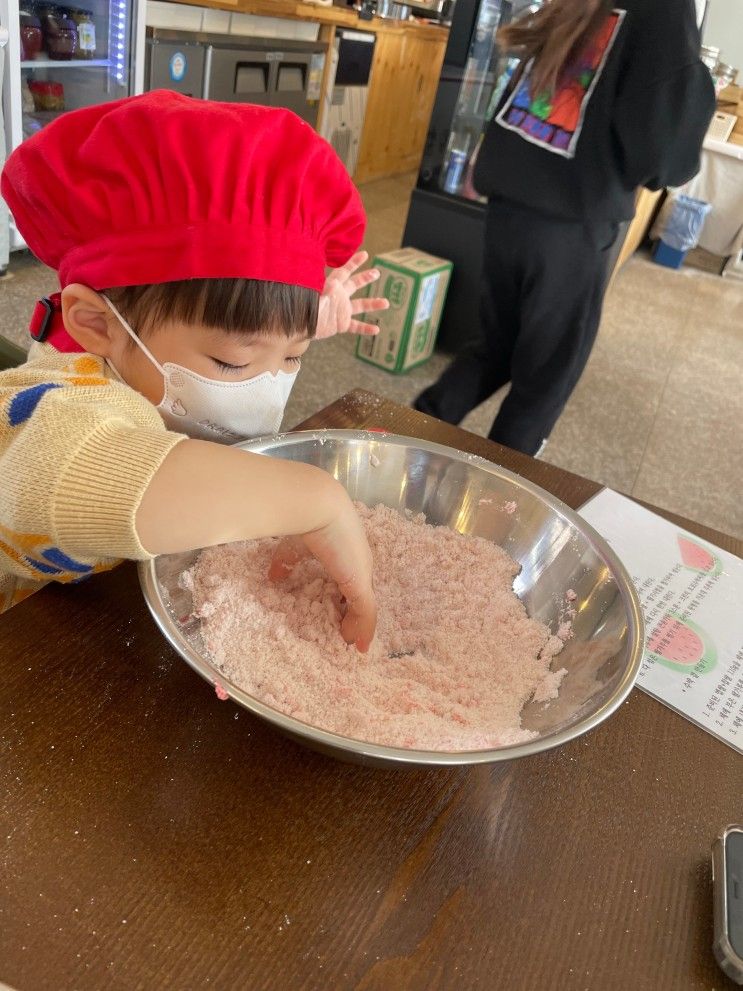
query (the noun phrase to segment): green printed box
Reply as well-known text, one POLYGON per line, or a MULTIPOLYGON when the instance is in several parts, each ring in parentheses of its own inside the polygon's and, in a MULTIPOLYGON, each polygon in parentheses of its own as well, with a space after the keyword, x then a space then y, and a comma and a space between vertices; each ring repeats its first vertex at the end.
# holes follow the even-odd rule
POLYGON ((429 359, 433 351, 452 270, 452 263, 412 248, 404 248, 375 256, 373 266, 381 272, 380 280, 369 288, 366 294, 383 296, 390 301, 390 309, 361 317, 369 322, 378 324, 380 330, 377 336, 360 336, 357 342, 356 354, 358 358, 396 374, 404 373, 429 359))

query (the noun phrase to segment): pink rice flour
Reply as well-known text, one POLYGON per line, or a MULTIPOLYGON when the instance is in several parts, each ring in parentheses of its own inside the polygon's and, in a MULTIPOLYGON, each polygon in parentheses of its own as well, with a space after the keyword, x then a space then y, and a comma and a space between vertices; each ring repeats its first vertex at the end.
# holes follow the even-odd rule
POLYGON ((376 638, 366 656, 344 643, 338 630, 341 605, 338 589, 314 559, 304 559, 284 581, 274 584, 265 577, 277 542, 271 538, 204 549, 195 565, 181 577, 183 585, 191 590, 205 645, 214 663, 227 679, 270 706, 310 724, 351 738, 397 747, 451 751, 490 748, 529 740, 536 735, 521 728, 519 711, 531 697, 543 702, 556 697, 564 671, 550 671, 551 660, 564 645, 545 625, 530 618, 511 586, 520 567, 495 543, 425 524, 423 516, 407 518, 388 508, 358 506, 374 556, 379 615, 376 638))

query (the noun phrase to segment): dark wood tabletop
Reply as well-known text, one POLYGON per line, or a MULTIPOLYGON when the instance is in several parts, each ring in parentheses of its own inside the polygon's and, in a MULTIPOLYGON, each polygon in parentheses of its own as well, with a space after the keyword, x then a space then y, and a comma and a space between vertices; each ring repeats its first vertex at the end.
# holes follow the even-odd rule
MULTIPOLYGON (((712 958, 711 842, 724 824, 743 818, 743 761, 739 755, 639 690, 602 726, 559 749, 506 764, 434 770, 378 770, 340 763, 293 744, 212 690, 167 645, 146 611, 133 564, 74 587, 49 586, 0 618, 0 981, 20 991, 211 989, 250 991, 546 991, 733 989, 712 958)), ((358 391, 313 417, 305 427, 381 427, 485 456, 526 476, 576 508, 599 489, 597 484, 358 391)), ((679 523, 741 555, 742 543, 681 519, 679 523)))

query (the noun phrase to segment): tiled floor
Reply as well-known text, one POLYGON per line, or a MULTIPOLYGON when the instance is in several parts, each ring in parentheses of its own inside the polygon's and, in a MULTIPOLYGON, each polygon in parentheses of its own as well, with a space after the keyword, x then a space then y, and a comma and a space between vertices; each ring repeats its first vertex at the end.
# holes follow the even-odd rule
MULTIPOLYGON (((677 273, 659 267, 638 255, 621 272, 607 297, 602 325, 588 367, 553 434, 543 457, 549 461, 742 538, 743 531, 743 284, 687 267, 677 273)), ((396 377, 355 360, 353 339, 341 338, 315 344, 307 356, 287 410, 287 423, 294 423, 356 386, 367 388, 406 404, 443 369, 448 359, 437 353, 428 364, 404 377, 396 377)), ((369 184, 362 190, 370 219, 366 247, 372 254, 399 246, 413 179, 403 177, 369 184)), ((0 327, 5 335, 22 341, 32 301, 54 287, 53 275, 27 258, 13 257, 10 279, 0 283, 0 327)), ((486 435, 501 397, 496 397, 472 412, 463 426, 486 435)))

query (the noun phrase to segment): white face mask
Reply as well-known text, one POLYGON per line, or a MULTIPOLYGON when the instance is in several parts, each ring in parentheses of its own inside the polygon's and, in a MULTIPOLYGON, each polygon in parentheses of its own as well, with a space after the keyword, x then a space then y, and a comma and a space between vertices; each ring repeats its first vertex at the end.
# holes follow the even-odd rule
POLYGON ((174 431, 186 434, 193 438, 232 443, 266 434, 278 433, 286 405, 297 374, 280 371, 275 375, 265 372, 253 378, 238 382, 224 382, 204 377, 178 364, 167 362, 163 365, 159 363, 111 302, 104 296, 109 307, 136 344, 161 373, 165 384, 164 396, 157 408, 167 427, 174 431))

